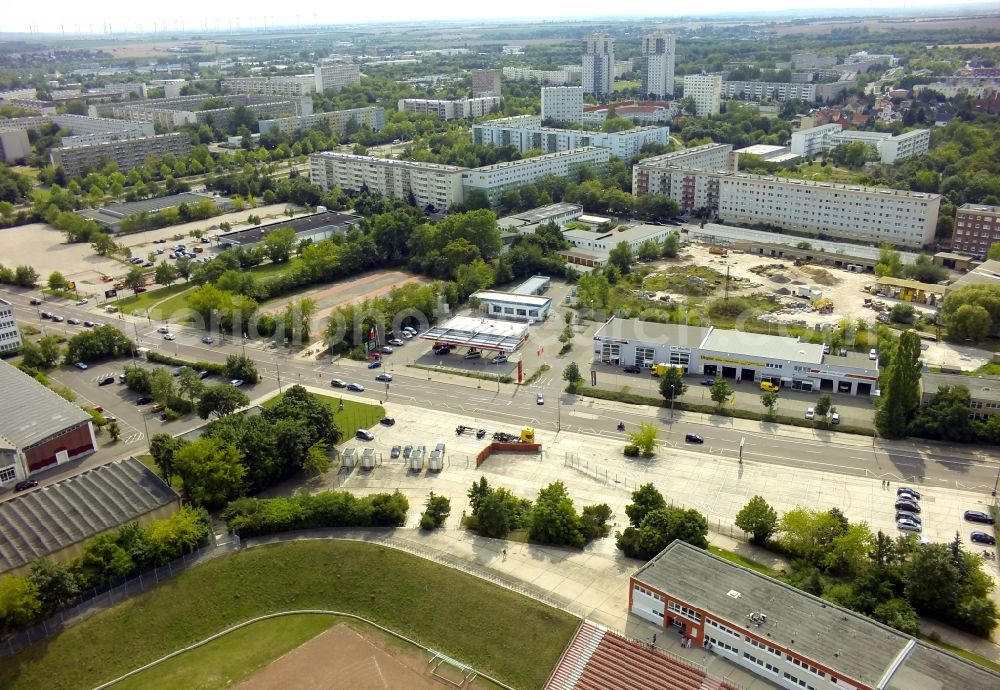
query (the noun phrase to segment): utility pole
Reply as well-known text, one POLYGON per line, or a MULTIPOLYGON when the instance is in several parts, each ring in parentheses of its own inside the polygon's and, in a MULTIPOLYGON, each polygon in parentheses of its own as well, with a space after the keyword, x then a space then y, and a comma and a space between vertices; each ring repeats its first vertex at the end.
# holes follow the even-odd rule
POLYGON ((728 302, 728 294, 730 275, 730 268, 731 267, 727 266, 727 270, 725 283, 724 294, 724 300, 728 302))

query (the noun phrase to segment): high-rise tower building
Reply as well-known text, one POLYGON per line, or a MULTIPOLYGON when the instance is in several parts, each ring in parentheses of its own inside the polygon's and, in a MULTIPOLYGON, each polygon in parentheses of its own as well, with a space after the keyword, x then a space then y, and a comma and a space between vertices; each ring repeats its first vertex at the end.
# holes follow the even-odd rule
POLYGON ((582 85, 585 93, 594 94, 598 99, 610 97, 613 92, 614 68, 615 64, 614 49, 614 40, 609 36, 596 34, 584 39, 584 53, 582 59, 582 85))
POLYGON ((657 32, 646 36, 642 40, 642 65, 641 86, 643 94, 655 98, 663 98, 674 93, 674 77, 676 36, 657 32))

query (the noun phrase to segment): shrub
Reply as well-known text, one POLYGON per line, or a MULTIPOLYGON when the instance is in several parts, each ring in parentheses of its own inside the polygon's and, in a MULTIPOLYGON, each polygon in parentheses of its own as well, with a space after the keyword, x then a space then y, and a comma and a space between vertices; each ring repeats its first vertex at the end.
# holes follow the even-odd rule
POLYGON ((391 494, 373 494, 359 498, 347 492, 334 492, 270 499, 242 498, 230 502, 221 515, 231 529, 244 538, 289 531, 335 527, 378 526, 396 527, 404 524, 409 505, 407 499, 398 492, 391 494))
POLYGON ((624 447, 624 454, 628 457, 638 457, 640 454, 640 450, 639 446, 633 444, 629 444, 624 447))

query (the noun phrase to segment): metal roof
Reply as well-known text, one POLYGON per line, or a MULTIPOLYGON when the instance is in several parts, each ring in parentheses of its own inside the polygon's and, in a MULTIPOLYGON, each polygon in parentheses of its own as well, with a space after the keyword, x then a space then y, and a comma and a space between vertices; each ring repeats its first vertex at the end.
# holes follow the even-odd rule
POLYGON ((35 558, 49 555, 132 521, 148 513, 179 500, 179 496, 151 470, 135 458, 128 458, 97 467, 57 483, 17 496, 0 504, 0 531, 5 536, 0 542, 0 573, 25 566, 35 558))
POLYGON ((7 362, 0 359, 0 439, 22 450, 74 426, 90 421, 92 417, 81 408, 65 399, 7 362))
POLYGON ((526 294, 522 294, 507 292, 481 290, 471 295, 483 301, 487 301, 493 303, 541 308, 550 305, 552 301, 551 298, 526 294))
POLYGON ((817 365, 823 362, 823 345, 802 342, 792 337, 753 333, 733 330, 714 329, 706 337, 700 348, 703 352, 708 351, 727 353, 732 355, 749 356, 774 360, 782 360, 808 363, 817 365))
POLYGON ((255 244, 262 241, 267 234, 279 228, 292 228, 297 234, 310 233, 329 228, 346 228, 350 226, 359 224, 361 220, 360 216, 332 211, 320 211, 309 215, 274 222, 258 226, 225 232, 218 235, 218 242, 223 243, 227 242, 245 246, 255 244))
POLYGON ((635 579, 707 612, 713 617, 728 622, 772 643, 871 687, 901 688, 994 688, 1000 686, 1000 676, 937 649, 931 648, 903 633, 781 582, 744 568, 677 539, 634 574, 635 579), (764 614, 767 619, 754 621, 748 617, 755 613, 764 614))
POLYGON ((511 352, 517 349, 527 338, 528 326, 523 322, 503 321, 482 318, 462 317, 455 317, 443 324, 432 327, 420 335, 422 339, 453 344, 458 346, 511 352))

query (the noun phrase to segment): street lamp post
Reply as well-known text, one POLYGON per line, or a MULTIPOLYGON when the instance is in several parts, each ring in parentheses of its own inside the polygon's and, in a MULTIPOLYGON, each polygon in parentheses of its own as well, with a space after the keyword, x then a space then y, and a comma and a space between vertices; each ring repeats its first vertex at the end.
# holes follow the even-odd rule
POLYGON ((997 496, 998 486, 1000 483, 1000 463, 998 463, 998 468, 997 477, 995 481, 994 488, 992 492, 992 496, 995 497, 997 496))
POLYGON ((671 396, 670 419, 673 420, 674 416, 674 409, 675 391, 675 387, 672 385, 670 385, 671 396))

